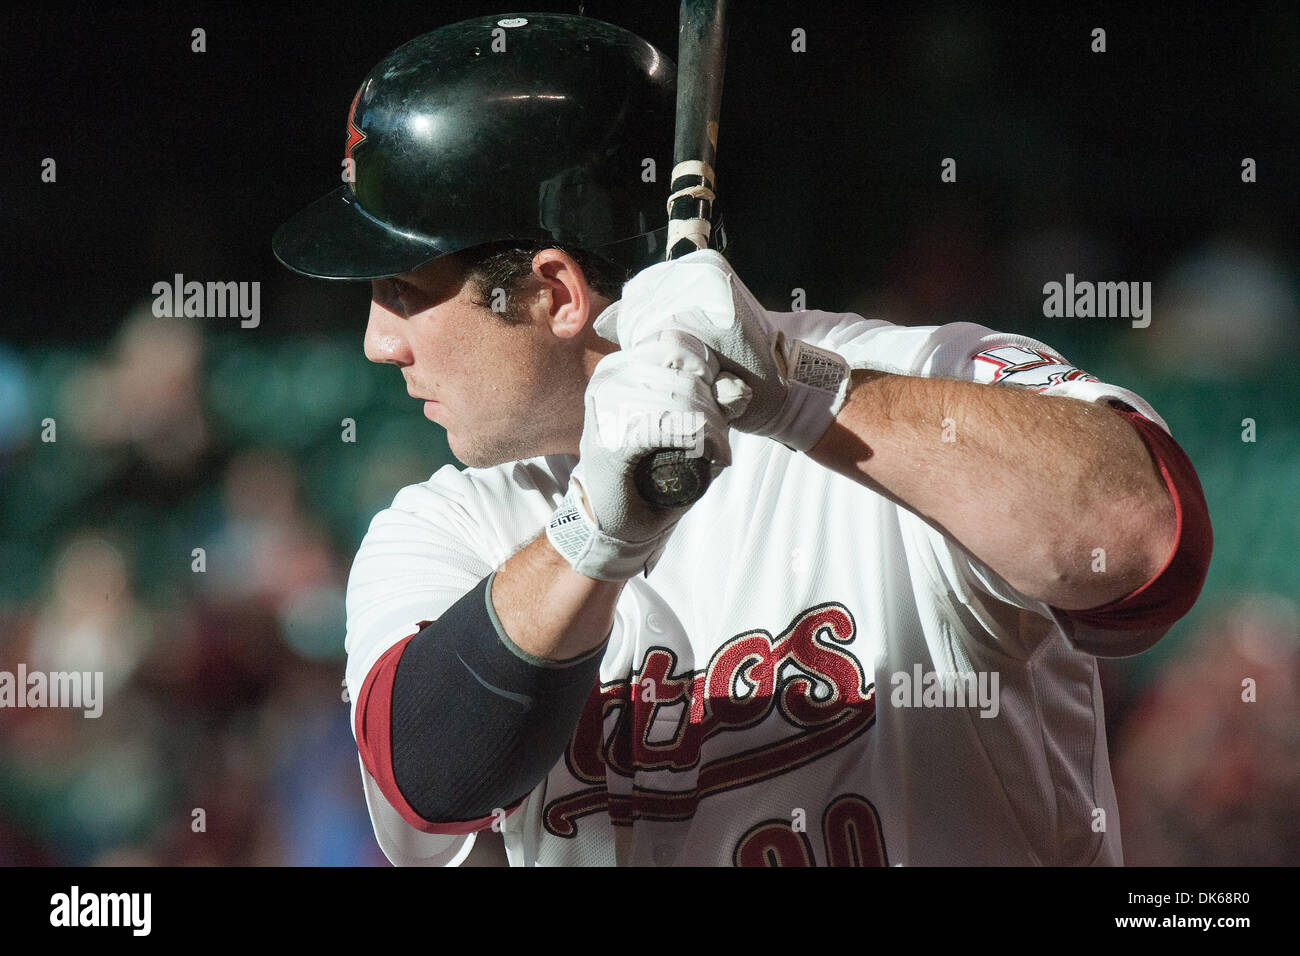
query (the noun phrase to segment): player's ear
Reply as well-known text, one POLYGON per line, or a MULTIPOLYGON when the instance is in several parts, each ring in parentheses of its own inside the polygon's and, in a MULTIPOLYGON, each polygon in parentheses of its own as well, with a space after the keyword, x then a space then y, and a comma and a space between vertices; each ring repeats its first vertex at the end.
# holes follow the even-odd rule
POLYGON ((576 261, 562 250, 552 248, 539 251, 533 259, 533 276, 540 284, 538 308, 543 312, 541 317, 557 337, 571 338, 580 334, 587 323, 587 311, 593 304, 594 294, 587 284, 585 275, 576 261))

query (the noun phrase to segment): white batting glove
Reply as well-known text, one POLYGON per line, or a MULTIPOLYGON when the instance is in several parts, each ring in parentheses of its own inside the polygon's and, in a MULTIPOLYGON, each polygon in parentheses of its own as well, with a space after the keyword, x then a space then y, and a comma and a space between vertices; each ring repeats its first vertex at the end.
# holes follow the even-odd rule
POLYGON ((731 412, 740 412, 730 423, 739 431, 768 436, 800 452, 812 449, 834 419, 848 393, 850 367, 841 355, 784 336, 718 251, 707 249, 644 269, 625 285, 622 298, 607 308, 593 324, 598 334, 623 346, 639 346, 669 332, 684 333, 699 339, 718 359, 721 369, 741 379, 744 394, 728 393, 725 381, 717 383, 718 401, 731 412))
POLYGON ((698 341, 685 336, 666 336, 644 345, 609 354, 598 363, 586 390, 584 427, 580 443, 580 459, 571 475, 568 493, 546 528, 549 542, 580 574, 600 580, 622 581, 654 567, 673 528, 690 507, 659 508, 644 502, 635 486, 634 470, 643 457, 659 449, 684 448, 691 457, 705 456, 715 477, 731 461, 727 422, 712 393, 719 364, 698 341))

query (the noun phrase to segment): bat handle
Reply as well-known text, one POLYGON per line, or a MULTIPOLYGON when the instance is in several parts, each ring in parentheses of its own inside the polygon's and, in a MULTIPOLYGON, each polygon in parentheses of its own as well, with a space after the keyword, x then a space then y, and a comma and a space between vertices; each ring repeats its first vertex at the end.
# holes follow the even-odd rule
POLYGON ((650 505, 661 508, 685 507, 697 501, 708 488, 712 475, 710 463, 706 458, 698 455, 691 456, 684 449, 659 449, 644 456, 635 466, 634 483, 643 500, 650 505))
MULTIPOLYGON (((667 260, 676 259, 717 242, 710 242, 715 180, 713 171, 726 51, 726 0, 682 0, 679 17, 678 71, 679 77, 670 201, 667 260)), ((682 449, 660 449, 646 454, 635 466, 634 479, 639 495, 652 507, 668 508, 688 506, 705 494, 712 477, 711 463, 703 456, 690 456, 682 449)))

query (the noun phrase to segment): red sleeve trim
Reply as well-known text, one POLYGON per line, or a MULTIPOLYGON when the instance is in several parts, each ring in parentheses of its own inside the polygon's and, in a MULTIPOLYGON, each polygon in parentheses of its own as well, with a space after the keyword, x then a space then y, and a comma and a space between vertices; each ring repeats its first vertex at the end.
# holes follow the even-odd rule
MULTIPOLYGON (((391 709, 394 681, 399 661, 408 643, 431 621, 419 623, 416 631, 388 649, 372 667, 361 687, 355 712, 355 736, 363 764, 374 780, 385 798, 407 823, 421 832, 437 834, 469 834, 488 828, 495 820, 494 816, 469 821, 435 822, 424 819, 409 805, 398 787, 393 771, 391 741, 391 709)), ((522 805, 522 799, 506 809, 507 817, 522 805)))
POLYGON ((1163 566, 1152 579, 1122 598, 1097 608, 1061 612, 1078 621, 1101 630, 1122 631, 1143 630, 1171 625, 1187 613, 1200 595, 1207 573, 1213 543, 1211 524, 1203 491, 1191 462, 1177 443, 1159 426, 1136 412, 1115 408, 1117 412, 1130 421, 1150 451, 1172 497, 1176 520, 1176 536, 1173 550, 1163 566))

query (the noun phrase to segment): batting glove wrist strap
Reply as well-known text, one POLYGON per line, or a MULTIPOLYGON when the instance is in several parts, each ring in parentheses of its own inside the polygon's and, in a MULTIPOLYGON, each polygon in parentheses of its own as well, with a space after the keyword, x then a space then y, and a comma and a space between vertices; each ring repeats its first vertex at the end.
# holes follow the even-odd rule
POLYGON ((772 351, 778 370, 788 389, 786 399, 777 414, 763 429, 763 433, 797 451, 806 452, 817 444, 839 412, 846 398, 850 381, 850 368, 846 360, 837 353, 811 345, 800 340, 788 340, 780 330, 775 333, 772 351))
POLYGON ((572 478, 569 489, 547 526, 546 533, 551 545, 580 575, 604 581, 624 581, 643 572, 648 575, 662 553, 672 527, 648 541, 632 544, 602 532, 581 505, 581 487, 572 478))

